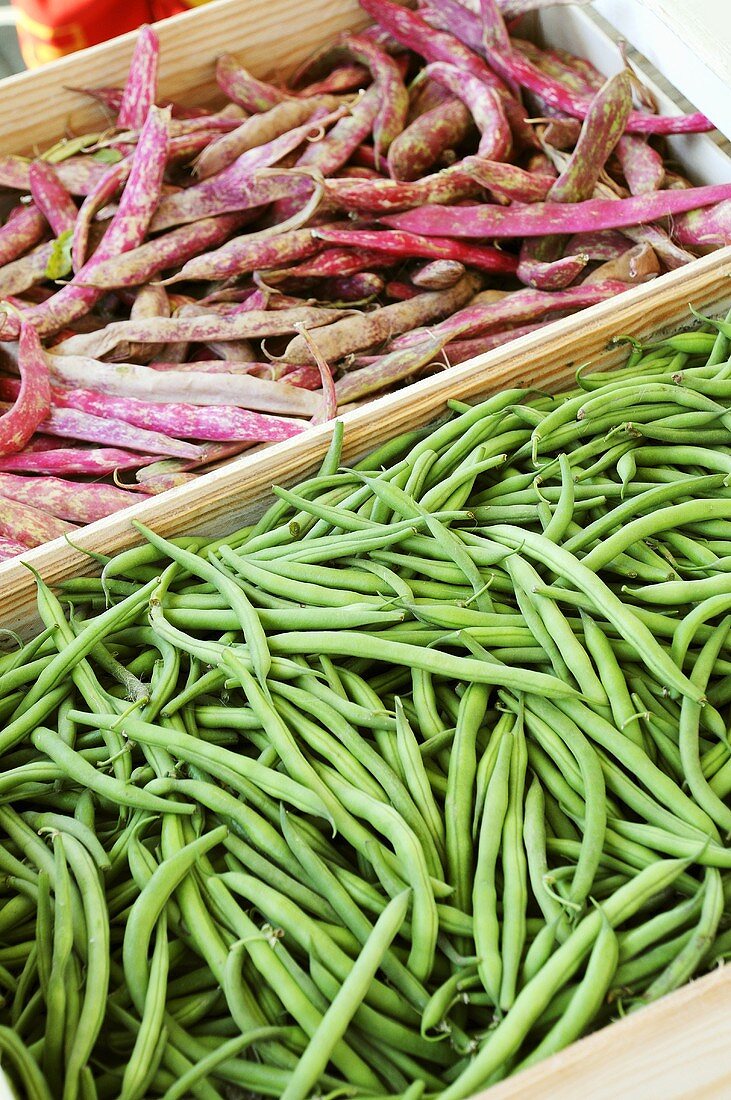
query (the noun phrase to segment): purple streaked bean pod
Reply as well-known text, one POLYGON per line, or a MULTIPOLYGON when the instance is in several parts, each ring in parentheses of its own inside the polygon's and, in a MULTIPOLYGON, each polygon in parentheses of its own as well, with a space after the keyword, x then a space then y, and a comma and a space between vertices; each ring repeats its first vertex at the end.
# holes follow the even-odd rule
MULTIPOLYGON (((157 495, 184 486, 197 479, 198 474, 181 471, 170 471, 150 474, 143 479, 141 485, 145 492, 157 495)), ((138 473, 137 477, 151 467, 144 467, 138 473)))
POLYGON ((446 152, 459 147, 468 136, 472 126, 472 116, 460 98, 445 100, 417 116, 392 143, 388 156, 389 173, 394 180, 403 181, 419 180, 446 152))
POLYGON ((465 248, 463 244, 450 238, 435 239, 408 233, 377 230, 358 230, 319 228, 312 231, 315 236, 334 244, 385 251, 404 258, 426 257, 457 260, 468 266, 483 271, 513 274, 517 267, 517 260, 513 255, 487 245, 476 245, 465 248))
POLYGON ((566 251, 571 254, 584 253, 593 261, 607 262, 618 258, 626 252, 631 246, 624 235, 619 230, 610 230, 582 232, 575 234, 568 239, 566 246, 566 251))
POLYGON ((554 183, 547 198, 555 202, 575 202, 590 198, 600 174, 608 158, 622 135, 631 110, 631 86, 628 74, 624 71, 608 79, 589 104, 578 140, 565 168, 554 183))
MULTIPOLYGON (((167 130, 169 111, 151 107, 134 154, 131 171, 117 210, 95 253, 88 262, 89 267, 102 260, 128 251, 140 244, 146 235, 152 214, 159 200, 168 147, 167 130)), ((24 318, 37 327, 40 335, 52 334, 89 311, 103 292, 84 285, 86 266, 78 272, 78 276, 45 302, 26 311, 24 318)), ((16 318, 6 316, 2 335, 16 332, 19 326, 16 318)))
POLYGON ((615 151, 630 192, 636 194, 658 190, 663 186, 665 178, 665 170, 662 156, 644 139, 640 135, 626 134, 619 139, 615 151))
POLYGON ((703 250, 709 248, 715 248, 731 243, 731 201, 727 200, 705 209, 692 211, 674 219, 672 230, 673 238, 682 245, 703 250))
POLYGON ((147 117, 149 109, 155 104, 157 92, 157 78, 160 48, 158 36, 151 26, 143 25, 139 30, 130 66, 129 75, 123 91, 116 125, 121 129, 141 129, 147 117))
MULTIPOLYGON (((0 458, 0 472, 19 472, 58 476, 76 474, 97 477, 113 474, 116 470, 131 469, 156 461, 160 456, 139 454, 116 448, 106 447, 97 448, 65 448, 49 449, 39 452, 23 452, 19 454, 0 458)), ((39 544, 47 541, 56 535, 47 535, 39 540, 39 544)), ((0 514, 5 512, 4 502, 0 514)))
MULTIPOLYGON (((149 433, 171 435, 211 441, 276 441, 289 438, 301 432, 305 422, 258 413, 231 406, 202 407, 184 403, 157 404, 127 397, 121 398, 96 393, 89 390, 69 390, 63 392, 60 399, 65 409, 77 409, 92 413, 97 417, 114 417, 149 433)), ((201 448, 187 445, 190 453, 181 457, 201 457, 201 448)))
MULTIPOLYGON (((623 71, 605 82, 592 98, 576 144, 563 169, 548 193, 547 200, 560 203, 574 203, 591 198, 605 164, 623 132, 632 106, 631 85, 627 72, 623 71)), ((521 247, 522 282, 545 289, 555 289, 573 280, 582 268, 576 266, 579 261, 573 256, 573 262, 554 270, 551 263, 560 259, 566 243, 561 236, 549 234, 540 239, 528 239, 521 247), (560 282, 565 275, 567 282, 560 282)))
MULTIPOLYGON (((254 216, 251 211, 240 214, 229 214, 211 218, 205 218, 175 228, 148 241, 120 256, 97 262, 85 275, 85 285, 111 289, 136 286, 145 283, 161 272, 179 265, 209 249, 220 245, 254 216)), ((0 268, 0 287, 3 273, 0 268)))
POLYGON ((545 144, 560 150, 566 150, 573 149, 577 142, 581 131, 581 123, 578 119, 565 117, 557 117, 551 119, 542 131, 542 140, 545 144))
POLYGON ((394 351, 379 357, 369 364, 358 369, 348 371, 336 384, 336 394, 339 405, 359 400, 375 392, 402 381, 430 363, 438 360, 447 338, 436 338, 422 331, 420 341, 406 349, 394 351))
POLYGON ((280 199, 303 201, 312 196, 314 183, 311 174, 286 170, 270 169, 266 175, 262 173, 235 181, 230 187, 215 183, 217 177, 213 177, 176 194, 167 196, 161 200, 152 220, 151 231, 158 232, 175 226, 188 224, 224 214, 238 213, 262 207, 280 199))
POLYGON ((128 179, 131 168, 131 158, 125 158, 109 168, 87 194, 79 209, 73 226, 72 247, 72 259, 73 269, 76 273, 82 268, 86 260, 91 226, 98 212, 111 201, 128 179))
POLYGON ((204 375, 198 372, 185 373, 173 371, 159 372, 137 364, 108 364, 83 356, 63 356, 47 355, 51 373, 58 383, 73 388, 92 388, 98 392, 123 397, 134 397, 157 403, 183 402, 198 405, 231 405, 286 416, 310 416, 317 410, 317 399, 305 391, 291 385, 257 378, 247 374, 204 375))
POLYGON ((48 231, 48 222, 38 207, 33 203, 12 213, 0 230, 0 265, 13 261, 24 254, 41 240, 48 231))
MULTIPOLYGON (((649 245, 669 270, 674 270, 692 261, 695 257, 692 253, 687 251, 678 243, 659 225, 642 225, 634 227, 626 227, 621 231, 630 240, 640 244, 645 243, 649 245)), ((729 238, 723 243, 729 243, 729 238)))
POLYGON ((731 197, 731 184, 718 184, 679 190, 666 190, 620 199, 595 199, 574 203, 539 203, 507 209, 488 204, 453 207, 426 206, 416 210, 383 216, 380 221, 395 228, 430 236, 487 237, 541 236, 548 233, 575 233, 583 231, 637 226, 660 218, 714 205, 731 197))
POLYGON ((369 82, 370 72, 366 67, 356 64, 343 63, 335 68, 325 77, 306 86, 294 93, 299 97, 307 98, 315 95, 343 93, 363 87, 369 82))
POLYGON ((292 278, 326 278, 352 275, 373 268, 389 267, 398 262, 390 252, 374 249, 345 247, 326 249, 311 259, 287 268, 263 272, 264 281, 269 284, 292 278))
MULTIPOLYGON (((553 107, 573 117, 585 118, 592 98, 584 92, 578 92, 545 73, 515 49, 505 53, 491 52, 488 58, 489 63, 504 80, 510 78, 521 86, 538 95, 553 107)), ((697 132, 705 132, 714 128, 708 118, 700 113, 685 115, 659 116, 632 110, 628 116, 626 128, 629 132, 665 134, 697 132)), ((369 3, 373 0, 360 0, 369 3)))
POLYGON ((530 254, 530 249, 524 246, 521 251, 517 272, 518 279, 527 286, 544 290, 557 290, 568 286, 575 281, 584 270, 590 258, 584 253, 567 254, 555 260, 543 261, 530 254))
POLYGON ((631 247, 620 256, 606 262, 590 273, 584 281, 584 285, 591 282, 602 281, 606 279, 618 279, 629 284, 636 284, 645 282, 657 276, 660 272, 660 264, 654 251, 648 243, 644 242, 631 247))
POLYGON ((130 493, 112 486, 87 484, 48 477, 26 477, 3 472, 0 476, 0 496, 21 503, 38 507, 57 518, 79 523, 89 523, 112 514, 130 505, 136 498, 130 493))
POLYGON ((29 168, 29 180, 31 195, 36 206, 47 220, 56 236, 73 229, 78 213, 77 207, 68 191, 61 181, 54 167, 46 161, 38 160, 32 162, 29 168))
POLYGON ((509 158, 512 148, 512 136, 501 98, 494 89, 486 87, 483 81, 469 73, 462 72, 457 66, 442 62, 434 62, 426 65, 425 72, 429 78, 440 83, 466 105, 481 135, 478 154, 490 160, 503 161, 509 158))
POLYGON ((252 115, 233 130, 214 139, 201 152, 195 163, 195 174, 201 180, 214 176, 236 160, 243 153, 263 146, 306 122, 318 109, 335 110, 338 106, 338 100, 333 96, 321 96, 283 101, 264 113, 252 115))
MULTIPOLYGON (((193 445, 152 430, 146 431, 132 425, 122 417, 112 418, 112 412, 95 415, 92 409, 83 409, 71 406, 66 407, 61 390, 54 390, 54 406, 43 420, 36 425, 39 431, 47 435, 79 441, 97 443, 148 453, 155 453, 187 458, 198 457, 198 448, 193 445)), ((20 386, 16 380, 1 378, 0 383, 0 397, 16 400, 20 386)))
POLYGON ((525 203, 544 201, 555 181, 555 176, 526 170, 512 164, 488 160, 475 156, 467 156, 458 166, 483 187, 490 191, 500 201, 525 203))
POLYGON ((539 330, 551 321, 544 321, 533 324, 517 326, 470 339, 450 341, 444 348, 443 355, 450 365, 455 366, 484 353, 511 342, 516 339, 539 330))
MULTIPOLYGON (((77 156, 65 160, 54 166, 60 180, 71 194, 81 195, 86 194, 107 171, 107 167, 88 157, 77 156)), ((0 186, 26 192, 30 190, 30 159, 18 156, 7 154, 0 156, 0 186)))
POLYGON ((375 272, 363 271, 352 275, 331 277, 317 285, 317 301, 342 304, 351 303, 360 303, 364 304, 371 301, 383 292, 385 283, 383 278, 375 272))
POLYGON ((27 550, 31 548, 29 544, 21 542, 17 539, 13 539, 5 537, 0 537, 0 561, 9 560, 23 553, 27 550))
MULTIPOLYGON (((19 542, 28 547, 33 547, 74 532, 76 526, 49 513, 35 506, 19 502, 8 497, 0 497, 0 537, 19 542)), ((13 459, 2 459, 0 462, 9 462, 13 459)), ((12 456, 17 459, 22 456, 12 456)))
MULTIPOLYGON (((599 284, 583 285, 552 292, 529 289, 520 290, 496 299, 491 291, 478 296, 468 305, 439 323, 430 327, 430 334, 436 337, 448 335, 450 339, 463 339, 506 327, 531 322, 550 313, 578 310, 605 300, 626 289, 626 284, 615 281, 606 281, 599 284)), ((416 331, 407 333, 393 341, 390 346, 393 350, 416 345, 423 337, 423 333, 416 331)))
POLYGON ((335 205, 343 209, 374 213, 381 213, 431 203, 446 204, 472 197, 479 193, 480 187, 473 174, 466 172, 459 164, 411 182, 385 179, 371 180, 335 178, 327 180, 325 184, 326 197, 335 205))
POLYGON ((168 317, 172 314, 168 295, 164 287, 159 283, 142 286, 136 294, 130 310, 130 319, 140 320, 146 317, 168 317))
POLYGON ((235 238, 213 251, 193 258, 186 262, 177 275, 167 282, 175 282, 190 279, 219 280, 258 270, 278 268, 283 264, 308 258, 324 248, 323 242, 314 238, 310 230, 294 230, 272 238, 249 240, 245 237, 235 238))
POLYGON ((322 140, 310 144, 298 159, 297 165, 315 168, 324 176, 334 175, 349 159, 356 148, 370 135, 382 103, 381 90, 375 83, 351 105, 349 114, 339 120, 322 140))
POLYGON ((157 431, 140 429, 120 418, 114 419, 106 415, 98 416, 73 408, 55 407, 39 429, 46 434, 61 438, 110 446, 144 453, 189 458, 196 457, 200 449, 191 444, 157 431))
POLYGON ((55 241, 50 241, 38 246, 19 258, 0 267, 0 300, 6 300, 12 296, 19 295, 39 283, 43 282, 46 277, 47 266, 55 245, 55 241))
POLYGON ((420 289, 437 290, 447 289, 456 284, 465 273, 465 266, 459 261, 444 259, 430 261, 413 272, 410 277, 413 284, 420 289))
POLYGON ((256 79, 229 52, 219 56, 216 65, 216 82, 221 90, 230 100, 252 113, 264 112, 288 98, 288 94, 266 82, 256 79))
POLYGON ((404 129, 409 105, 409 97, 399 67, 393 59, 368 38, 357 34, 346 36, 345 43, 353 56, 367 65, 379 90, 381 99, 373 124, 373 138, 377 164, 384 164, 384 157, 393 141, 404 129))
POLYGON ((198 316, 179 316, 124 320, 109 323, 105 328, 91 332, 74 334, 54 345, 53 352, 54 361, 66 355, 92 355, 98 358, 108 354, 120 343, 163 343, 185 341, 204 343, 214 340, 232 340, 278 336, 292 333, 300 323, 313 327, 330 324, 342 317, 342 310, 319 307, 301 307, 276 311, 251 311, 223 317, 207 312, 198 316))
MULTIPOLYGON (((457 310, 472 297, 479 282, 471 275, 467 275, 458 283, 447 291, 424 292, 409 300, 388 305, 372 312, 349 317, 311 332, 310 337, 325 361, 333 363, 356 351, 379 346, 394 335, 428 323, 457 310)), ((284 361, 299 365, 315 362, 307 341, 300 335, 290 341, 281 357, 284 361)))

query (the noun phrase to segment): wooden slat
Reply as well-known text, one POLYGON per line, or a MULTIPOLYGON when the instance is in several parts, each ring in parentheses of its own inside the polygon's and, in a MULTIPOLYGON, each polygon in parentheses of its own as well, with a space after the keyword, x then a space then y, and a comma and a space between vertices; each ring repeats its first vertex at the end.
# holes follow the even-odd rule
MULTIPOLYGON (((605 368, 622 360, 627 350, 611 346, 612 337, 622 334, 643 338, 665 327, 674 328, 689 321, 688 303, 720 312, 731 304, 731 247, 666 276, 662 282, 634 288, 622 296, 622 307, 613 299, 555 324, 550 335, 540 331, 342 416, 345 432, 344 458, 350 462, 400 432, 423 425, 443 414, 449 398, 473 401, 506 386, 523 385, 554 391, 571 384, 577 367, 589 362, 605 368)), ((253 520, 269 497, 272 484, 290 484, 315 472, 329 444, 333 427, 326 423, 294 438, 243 457, 179 489, 142 502, 74 533, 75 550, 60 539, 22 555, 51 585, 68 576, 92 572, 96 564, 81 551, 114 554, 138 541, 131 521, 136 517, 165 536, 193 533, 213 536, 229 532, 253 520)), ((36 624, 33 579, 21 561, 10 560, 0 564, 0 624, 26 631, 36 624)))
POLYGON ((473 1100, 616 1100, 620 1097, 630 1100, 723 1100, 731 1096, 731 1050, 729 1046, 727 1022, 731 1016, 731 967, 726 966, 576 1043, 553 1057, 479 1094, 473 1100))

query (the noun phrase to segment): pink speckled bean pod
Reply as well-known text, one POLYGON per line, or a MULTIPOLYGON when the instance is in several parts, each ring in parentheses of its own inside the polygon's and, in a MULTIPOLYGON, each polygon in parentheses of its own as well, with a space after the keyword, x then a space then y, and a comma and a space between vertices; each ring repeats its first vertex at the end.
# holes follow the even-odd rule
MULTIPOLYGON (((437 337, 446 336, 450 339, 464 339, 494 330, 533 321, 550 313, 577 310, 605 300, 626 289, 626 284, 615 281, 606 281, 600 284, 582 285, 552 292, 524 289, 504 296, 496 300, 490 290, 483 296, 479 295, 468 305, 439 323, 430 327, 430 335, 437 337)), ((393 340, 390 346, 394 350, 409 347, 419 343, 424 334, 415 330, 393 340)))
POLYGON ((547 290, 557 290, 568 286, 575 281, 584 270, 590 258, 585 254, 568 254, 552 261, 543 261, 522 250, 516 274, 519 280, 527 286, 547 290))
POLYGON ((325 189, 326 197, 335 205, 344 209, 372 213, 380 213, 422 205, 426 203, 448 204, 478 195, 481 186, 472 173, 465 171, 460 164, 411 182, 384 179, 372 180, 334 178, 326 181, 325 189))
MULTIPOLYGON (((324 360, 333 363, 351 353, 381 344, 397 333, 407 331, 428 323, 457 310, 469 300, 478 285, 474 276, 468 275, 447 291, 425 292, 408 301, 395 303, 369 313, 360 313, 313 331, 310 335, 324 360)), ((313 363, 314 359, 307 342, 300 334, 290 341, 280 359, 295 364, 313 363)))
POLYGON ((341 318, 342 310, 303 306, 298 308, 275 311, 251 311, 223 317, 208 312, 201 316, 181 316, 123 320, 109 323, 105 328, 92 332, 75 334, 55 345, 52 358, 56 361, 66 356, 93 355, 98 358, 108 354, 120 343, 144 343, 161 344, 184 341, 206 343, 212 340, 233 340, 277 336, 292 333, 300 323, 313 327, 329 324, 341 318))
POLYGON ((472 118, 468 109, 459 98, 445 100, 417 116, 392 143, 388 156, 388 166, 391 177, 398 181, 418 181, 447 152, 461 145, 471 131, 472 118))
POLYGON ((700 249, 714 248, 731 243, 731 201, 726 200, 707 208, 690 212, 673 219, 672 236, 682 245, 700 249))
POLYGON ((435 80, 464 103, 472 116, 480 135, 478 155, 486 157, 488 161, 507 161, 512 150, 512 135, 501 100, 494 88, 486 88, 484 81, 468 73, 464 73, 454 65, 449 65, 445 62, 433 62, 424 69, 430 79, 435 80))
POLYGON ((377 164, 384 163, 383 159, 394 139, 403 131, 409 107, 409 96, 399 68, 392 58, 366 37, 359 35, 349 35, 344 39, 348 49, 353 56, 367 65, 380 92, 381 100, 373 124, 373 138, 377 164))
MULTIPOLYGON (((302 431, 305 423, 262 414, 231 406, 221 406, 206 408, 184 403, 157 404, 130 398, 117 398, 87 390, 70 390, 62 392, 59 399, 64 408, 82 410, 98 417, 114 417, 147 432, 151 432, 210 441, 276 441, 292 437, 302 431)), ((200 447, 193 447, 188 455, 183 457, 200 457, 200 447)))
POLYGON ((19 258, 0 267, 0 300, 7 300, 13 296, 21 294, 28 289, 45 280, 47 266, 56 242, 50 241, 38 246, 19 258))
POLYGON ((216 82, 226 97, 253 114, 264 112, 288 98, 287 94, 269 83, 256 79, 230 53, 224 53, 218 58, 216 66, 216 82))
MULTIPOLYGON (((145 455, 109 447, 97 448, 65 448, 49 449, 39 452, 27 452, 0 458, 0 471, 32 473, 54 476, 76 474, 97 477, 113 474, 116 470, 131 469, 156 461, 160 456, 156 455, 145 455)), ((43 542, 56 535, 47 535, 38 541, 43 542)), ((0 531, 3 523, 0 519, 0 531)))
POLYGON ((233 130, 211 141, 200 154, 195 163, 195 174, 201 180, 214 176, 236 160, 243 153, 263 146, 302 125, 319 109, 336 110, 339 101, 333 96, 321 96, 283 101, 264 113, 252 115, 233 130))
POLYGON ((492 237, 539 236, 549 233, 568 233, 634 226, 668 216, 715 205, 731 197, 731 183, 678 190, 664 190, 617 200, 599 199, 567 204, 547 202, 506 209, 489 204, 454 207, 426 206, 416 210, 383 216, 380 221, 392 227, 426 235, 486 238, 492 237))
MULTIPOLYGON (((0 496, 0 536, 22 544, 26 547, 36 546, 71 533, 77 529, 75 525, 54 516, 33 505, 21 503, 10 498, 0 496)), ((0 460, 0 464, 13 461, 7 458, 0 460)))
POLYGON ((350 248, 338 248, 326 249, 311 259, 287 268, 263 272, 263 278, 266 283, 278 282, 286 278, 322 278, 352 275, 376 267, 388 267, 398 262, 390 252, 360 247, 356 249, 350 248))
POLYGON ((16 539, 12 539, 4 537, 0 537, 0 561, 8 560, 18 556, 31 548, 28 544, 21 542, 16 539))
POLYGON ((21 256, 40 241, 48 231, 48 222, 36 205, 30 204, 11 213, 4 225, 0 227, 0 265, 10 262, 21 256))
MULTIPOLYGON (((144 240, 154 210, 158 202, 168 152, 167 124, 170 111, 151 107, 134 154, 130 174, 116 212, 94 255, 71 282, 45 302, 26 311, 23 318, 36 327, 40 335, 49 335, 58 331, 90 310, 104 292, 84 285, 84 277, 87 270, 103 259, 121 254, 134 248, 144 240)), ((19 328, 17 319, 6 315, 2 333, 3 337, 14 336, 19 328)))
POLYGON ((319 228, 312 231, 316 237, 329 243, 361 248, 375 249, 405 258, 426 257, 457 260, 470 267, 489 272, 514 273, 517 268, 517 261, 514 255, 486 245, 474 245, 466 247, 460 242, 447 237, 441 239, 421 236, 407 232, 392 232, 380 230, 344 230, 319 228))
POLYGON ((316 410, 316 403, 311 396, 292 386, 254 377, 249 374, 230 374, 210 375, 197 372, 186 373, 174 371, 159 372, 137 364, 111 364, 80 356, 60 356, 48 355, 52 375, 60 384, 75 388, 92 388, 98 392, 123 397, 133 397, 161 404, 179 402, 200 405, 231 405, 284 416, 309 416, 316 410))
POLYGON ((54 167, 46 161, 36 160, 29 166, 29 184, 34 203, 47 220, 56 236, 73 229, 78 213, 77 207, 68 191, 61 181, 54 167))
POLYGON ((527 171, 515 165, 492 161, 477 156, 467 156, 459 165, 461 170, 471 175, 473 179, 499 199, 508 202, 519 202, 524 203, 544 201, 557 177, 532 171, 527 171))
MULTIPOLYGON (((336 394, 339 405, 362 399, 375 392, 402 381, 434 360, 438 359, 446 340, 438 337, 434 337, 422 331, 420 341, 406 349, 394 351, 378 358, 369 365, 347 372, 336 384, 336 394)), ((404 307, 412 304, 415 299, 400 304, 404 307)))
POLYGON ((216 176, 176 194, 163 198, 152 220, 151 231, 158 232, 179 225, 188 224, 217 215, 242 212, 264 206, 280 199, 293 199, 301 203, 312 194, 313 184, 311 176, 303 173, 298 175, 291 171, 271 169, 264 175, 253 175, 248 178, 235 181, 229 186, 215 183, 216 176))
POLYGON ((36 330, 29 323, 20 322, 18 354, 18 366, 21 381, 13 384, 17 387, 12 399, 14 403, 11 409, 0 416, 0 455, 8 455, 22 450, 39 426, 47 417, 51 409, 51 393, 49 373, 36 330))
POLYGON ((337 94, 350 91, 362 87, 370 81, 370 74, 367 68, 361 65, 344 63, 335 68, 325 77, 308 85, 294 93, 299 97, 305 98, 316 95, 327 94, 337 94))
POLYGON ((641 135, 625 134, 619 139, 615 151, 630 192, 636 194, 659 190, 665 181, 665 170, 663 158, 641 135))
MULTIPOLYGON (((233 233, 254 216, 248 212, 244 214, 230 214, 212 218, 205 218, 173 229, 148 241, 120 256, 101 261, 85 274, 85 285, 111 289, 136 286, 145 283, 161 272, 176 266, 222 243, 233 233)), ((4 271, 0 268, 0 287, 4 271)))
POLYGON ((88 484, 49 477, 27 477, 6 473, 0 473, 0 496, 39 508, 58 518, 80 523, 89 523, 114 513, 134 502, 135 498, 132 494, 112 486, 88 484))
POLYGON ((130 66, 129 75, 123 91, 116 125, 121 129, 141 129, 151 107, 155 104, 157 89, 157 77, 159 57, 159 39, 153 28, 144 24, 139 31, 130 66))
POLYGON ((314 239, 311 230, 293 230, 271 238, 250 240, 245 237, 234 238, 215 250, 192 258, 186 262, 174 279, 168 281, 173 282, 191 279, 218 280, 258 270, 278 267, 285 263, 308 258, 322 249, 322 242, 314 239))

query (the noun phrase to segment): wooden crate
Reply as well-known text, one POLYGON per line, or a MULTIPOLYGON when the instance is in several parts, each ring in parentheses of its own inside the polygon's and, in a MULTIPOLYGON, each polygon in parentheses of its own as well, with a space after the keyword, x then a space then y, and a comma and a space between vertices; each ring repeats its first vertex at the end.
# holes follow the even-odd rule
MULTIPOLYGON (((619 333, 642 338, 661 329, 672 329, 688 322, 688 303, 719 315, 731 306, 731 247, 602 304, 396 394, 375 401, 345 416, 345 460, 352 461, 399 432, 428 423, 443 414, 448 399, 476 400, 509 384, 558 390, 572 382, 575 368, 589 361, 602 368, 614 365, 627 353, 610 342, 619 333)), ((684 1100, 731 1096, 731 1055, 724 1024, 731 1009, 731 977, 723 969, 580 1042, 526 1072, 481 1094, 480 1100, 570 1100, 574 1097, 608 1100, 621 1093, 631 1100, 684 1100)), ((138 542, 131 520, 136 517, 166 536, 188 533, 220 535, 254 519, 269 500, 272 484, 292 484, 316 470, 330 442, 332 426, 312 428, 303 436, 245 456, 183 488, 143 502, 75 533, 73 547, 58 539, 23 556, 50 584, 97 568, 88 553, 115 553, 138 542)), ((287 0, 264 6, 252 0, 225 0, 160 24, 163 57, 161 95, 185 94, 189 102, 210 103, 216 99, 212 60, 222 49, 232 49, 259 75, 293 66, 323 40, 363 21, 355 0, 318 0, 317 9, 287 0)), ((99 110, 65 87, 117 83, 124 80, 134 37, 130 35, 58 62, 47 69, 7 79, 0 88, 0 152, 30 152, 55 141, 63 130, 76 132, 99 124, 99 110)), ((33 577, 21 561, 0 563, 0 626, 27 633, 38 627, 33 577)))
MULTIPOLYGON (((350 462, 400 432, 422 426, 441 416, 450 397, 473 401, 506 386, 525 385, 553 391, 572 385, 575 369, 586 363, 607 368, 624 359, 627 349, 611 345, 612 338, 620 334, 641 338, 661 330, 670 331, 687 323, 689 302, 712 315, 725 314, 731 305, 731 247, 668 276, 661 285, 652 283, 623 295, 620 303, 608 301, 553 326, 551 335, 535 333, 463 365, 344 415, 344 457, 350 462)), ((572 1100, 577 1097, 606 1100, 622 1095, 631 1100, 694 1100, 731 1097, 731 1052, 724 1025, 731 1012, 731 970, 721 969, 581 1041, 531 1069, 484 1092, 476 1100, 572 1100)), ((94 569, 94 563, 83 551, 114 553, 139 541, 130 521, 135 516, 165 536, 188 533, 220 535, 254 520, 269 501, 271 484, 292 484, 316 470, 332 437, 332 424, 325 424, 201 478, 198 482, 139 504, 121 514, 99 521, 75 535, 73 548, 59 540, 24 555, 49 584, 94 569)), ((27 632, 37 626, 33 577, 19 561, 0 566, 0 627, 27 632)))

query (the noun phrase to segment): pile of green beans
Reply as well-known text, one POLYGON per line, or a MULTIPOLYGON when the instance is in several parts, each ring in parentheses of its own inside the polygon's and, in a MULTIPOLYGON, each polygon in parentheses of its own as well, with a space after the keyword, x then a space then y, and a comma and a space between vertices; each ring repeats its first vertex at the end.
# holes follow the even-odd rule
POLYGON ((54 592, 37 578, 42 634, 0 656, 0 1059, 24 1096, 37 1100, 326 1096, 461 1100, 672 990, 725 958, 731 947, 731 747, 731 325, 718 321, 630 351, 622 367, 606 374, 581 369, 574 391, 555 396, 513 388, 471 407, 455 400, 444 420, 390 441, 352 467, 341 466, 342 424, 317 476, 282 490, 258 523, 223 539, 163 538, 140 525, 144 543, 104 562, 101 577, 68 579, 54 592))

